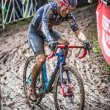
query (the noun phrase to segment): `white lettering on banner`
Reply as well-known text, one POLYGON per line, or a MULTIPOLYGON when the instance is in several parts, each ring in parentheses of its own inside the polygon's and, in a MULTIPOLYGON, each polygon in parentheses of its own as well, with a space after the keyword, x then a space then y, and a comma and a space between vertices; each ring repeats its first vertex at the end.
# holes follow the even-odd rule
POLYGON ((110 34, 109 36, 106 32, 105 37, 105 39, 107 44, 110 45, 110 34))
MULTIPOLYGON (((106 36, 106 34, 104 30, 102 30, 102 42, 104 50, 107 56, 110 57, 110 48, 108 48, 105 38, 106 40, 105 34, 106 36)), ((110 37, 110 36, 109 35, 109 37, 110 37)))
POLYGON ((110 33, 110 21, 107 17, 103 15, 102 18, 102 25, 105 30, 110 33))
POLYGON ((109 58, 110 56, 110 48, 107 46, 110 45, 110 21, 104 14, 102 17, 102 43, 105 53, 109 58))

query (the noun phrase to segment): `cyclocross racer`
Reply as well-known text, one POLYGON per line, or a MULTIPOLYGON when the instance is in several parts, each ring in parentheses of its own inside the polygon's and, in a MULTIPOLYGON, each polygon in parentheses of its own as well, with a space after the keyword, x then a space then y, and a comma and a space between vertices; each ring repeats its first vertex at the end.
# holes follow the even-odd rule
MULTIPOLYGON (((30 87, 29 88, 29 97, 32 101, 36 101, 38 96, 36 92, 36 79, 39 74, 44 62, 45 62, 46 58, 45 52, 44 49, 44 41, 46 41, 48 43, 51 50, 54 50, 57 44, 69 44, 68 41, 63 38, 62 33, 61 33, 57 31, 52 29, 52 27, 60 24, 65 21, 71 21, 70 25, 72 30, 79 39, 79 40, 84 41, 83 43, 86 49, 87 47, 87 50, 90 46, 90 44, 86 39, 83 33, 81 32, 80 31, 76 22, 75 18, 71 12, 70 11, 70 7, 75 8, 77 4, 77 0, 59 0, 58 3, 54 2, 51 2, 43 6, 38 9, 30 24, 29 29, 28 39, 30 47, 32 50, 36 58, 36 63, 33 68, 32 71, 32 82, 30 87)), ((65 55, 66 57, 67 52, 66 50, 65 55)))

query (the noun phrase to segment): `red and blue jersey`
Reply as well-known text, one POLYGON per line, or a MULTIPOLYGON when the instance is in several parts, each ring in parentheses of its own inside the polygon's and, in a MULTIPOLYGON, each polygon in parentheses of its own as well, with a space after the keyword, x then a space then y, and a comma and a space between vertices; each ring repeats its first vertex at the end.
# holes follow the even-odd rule
POLYGON ((78 30, 78 26, 77 24, 74 16, 71 12, 69 13, 64 17, 62 17, 58 11, 59 9, 57 8, 59 8, 57 3, 53 2, 51 2, 47 4, 38 9, 38 10, 33 18, 31 23, 30 25, 34 27, 36 29, 37 29, 38 32, 42 32, 44 35, 47 41, 49 41, 53 40, 51 36, 50 31, 52 28, 52 27, 60 24, 65 21, 69 21, 70 19, 70 25, 73 31, 76 32, 74 31, 78 30))

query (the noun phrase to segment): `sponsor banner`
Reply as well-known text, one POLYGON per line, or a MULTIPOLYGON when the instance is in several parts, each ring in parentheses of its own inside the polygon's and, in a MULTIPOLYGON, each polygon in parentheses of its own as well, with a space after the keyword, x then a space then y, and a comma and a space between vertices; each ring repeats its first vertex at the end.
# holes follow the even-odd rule
POLYGON ((110 65, 110 7, 105 4, 101 2, 99 2, 96 12, 97 16, 97 23, 98 37, 100 47, 103 55, 107 63, 110 65))

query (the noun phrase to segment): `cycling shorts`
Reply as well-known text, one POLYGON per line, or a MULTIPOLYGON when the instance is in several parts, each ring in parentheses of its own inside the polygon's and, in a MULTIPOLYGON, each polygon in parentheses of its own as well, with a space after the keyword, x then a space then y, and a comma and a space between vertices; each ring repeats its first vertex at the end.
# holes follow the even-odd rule
MULTIPOLYGON (((46 41, 44 36, 42 35, 44 34, 39 34, 36 29, 31 26, 29 28, 28 37, 28 41, 29 45, 33 52, 35 56, 39 55, 40 54, 45 54, 44 46, 44 42, 46 41)), ((53 40, 58 41, 61 37, 62 35, 63 34, 55 30, 50 30, 50 33, 53 38, 53 40)))

